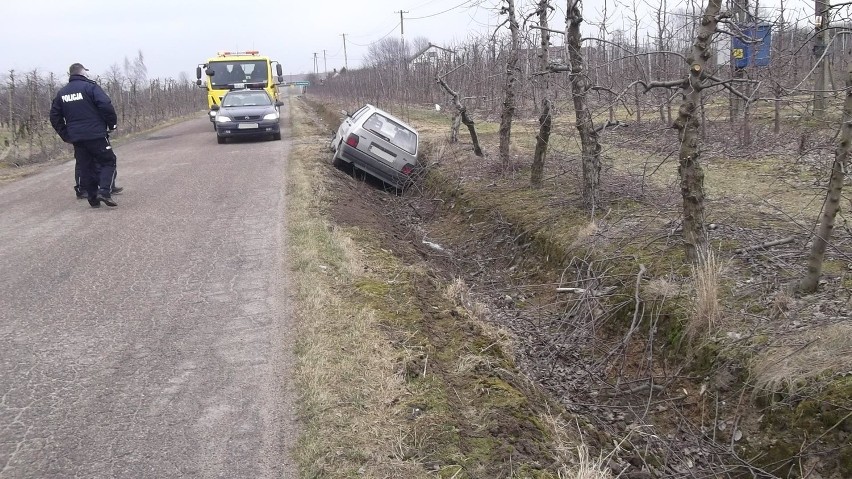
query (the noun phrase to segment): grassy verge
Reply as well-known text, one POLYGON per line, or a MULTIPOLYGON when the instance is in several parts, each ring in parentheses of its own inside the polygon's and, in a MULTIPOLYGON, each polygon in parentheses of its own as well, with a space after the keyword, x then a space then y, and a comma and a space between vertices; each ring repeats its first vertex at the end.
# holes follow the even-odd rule
POLYGON ((294 133, 298 140, 292 151, 288 177, 289 211, 289 246, 296 292, 299 323, 297 350, 298 362, 297 382, 302 395, 300 413, 304 427, 297 453, 303 477, 346 477, 360 474, 369 477, 381 476, 384 468, 408 471, 408 477, 424 477, 417 464, 406 464, 403 451, 394 449, 404 444, 406 427, 400 422, 401 411, 395 405, 404 393, 401 380, 395 370, 395 358, 381 332, 378 312, 368 304, 367 298, 354 287, 355 281, 364 270, 365 259, 349 235, 332 225, 323 215, 323 200, 328 194, 319 178, 317 155, 319 138, 298 109, 292 107, 294 133))

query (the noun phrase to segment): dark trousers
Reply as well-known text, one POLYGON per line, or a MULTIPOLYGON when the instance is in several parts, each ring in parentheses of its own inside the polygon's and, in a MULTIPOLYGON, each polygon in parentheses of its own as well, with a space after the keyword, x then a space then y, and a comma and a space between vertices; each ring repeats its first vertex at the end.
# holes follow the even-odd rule
POLYGON ((108 138, 103 138, 74 142, 74 148, 76 163, 75 171, 79 171, 78 176, 81 192, 85 193, 89 199, 93 199, 99 194, 107 197, 111 195, 116 169, 116 158, 108 138))
MULTIPOLYGON (((85 190, 82 189, 81 184, 81 180, 82 172, 81 167, 79 161, 75 161, 75 182, 74 191, 79 195, 85 196, 85 190)), ((112 182, 111 184, 114 189, 115 185, 117 174, 117 168, 113 175, 112 182)))

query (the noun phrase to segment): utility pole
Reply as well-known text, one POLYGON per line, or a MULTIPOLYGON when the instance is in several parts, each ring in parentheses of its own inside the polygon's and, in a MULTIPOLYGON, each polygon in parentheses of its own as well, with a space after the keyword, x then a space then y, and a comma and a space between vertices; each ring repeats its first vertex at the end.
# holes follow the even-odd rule
POLYGON ((815 118, 823 118, 825 115, 826 103, 825 99, 826 95, 827 83, 829 64, 828 58, 825 54, 828 42, 829 26, 830 0, 815 0, 815 21, 816 19, 813 53, 818 64, 815 70, 814 93, 814 100, 813 109, 815 118))
POLYGON ((314 70, 314 74, 318 74, 318 68, 317 57, 318 53, 316 52, 313 53, 314 70))
POLYGON ((348 60, 346 44, 346 34, 344 33, 342 34, 343 40, 343 47, 344 53, 345 67, 348 72, 348 60))
POLYGON ((398 84, 398 88, 401 93, 405 91, 403 87, 404 80, 403 79, 405 69, 407 66, 407 62, 405 56, 404 27, 404 19, 403 14, 410 12, 401 10, 397 12, 400 16, 400 35, 399 56, 400 66, 399 64, 398 84))
POLYGON ((323 52, 324 68, 324 75, 326 79, 327 77, 327 62, 326 51, 324 48, 323 52))
POLYGON ((400 10, 400 11, 394 13, 399 13, 400 17, 400 30, 401 34, 400 51, 400 56, 402 61, 404 61, 405 42, 404 41, 404 19, 403 14, 410 12, 404 11, 400 10))

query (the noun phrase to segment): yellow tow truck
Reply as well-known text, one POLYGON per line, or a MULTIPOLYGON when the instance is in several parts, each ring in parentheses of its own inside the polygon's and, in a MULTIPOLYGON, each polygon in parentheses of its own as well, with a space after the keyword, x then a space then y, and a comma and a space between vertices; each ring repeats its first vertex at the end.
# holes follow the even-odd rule
POLYGON ((248 51, 240 52, 220 51, 216 57, 208 59, 206 63, 199 64, 196 69, 197 85, 207 90, 208 107, 210 120, 214 121, 216 112, 212 109, 213 105, 220 105, 222 97, 230 90, 239 89, 264 89, 275 101, 279 101, 278 85, 283 84, 283 73, 281 63, 272 60, 267 56, 260 55, 258 51, 248 51), (206 83, 202 81, 202 73, 206 78, 206 83), (273 64, 276 68, 273 76, 273 64))

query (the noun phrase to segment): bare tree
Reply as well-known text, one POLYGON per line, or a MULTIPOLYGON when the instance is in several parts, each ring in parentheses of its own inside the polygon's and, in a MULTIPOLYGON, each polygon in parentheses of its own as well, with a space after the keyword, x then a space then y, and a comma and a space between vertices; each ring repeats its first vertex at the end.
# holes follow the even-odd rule
MULTIPOLYGON (((538 76, 540 84, 542 109, 539 118, 539 132, 536 138, 536 145, 531 170, 530 182, 532 187, 541 187, 544 165, 552 128, 552 101, 550 97, 550 82, 549 75, 543 74, 538 76)), ((550 61, 549 56, 550 34, 548 20, 548 14, 552 8, 547 0, 539 0, 536 11, 538 15, 541 34, 539 57, 539 71, 544 72, 548 69, 550 61)))
POLYGON ((849 155, 852 150, 852 70, 850 70, 846 84, 846 93, 839 139, 835 149, 835 155, 828 187, 826 198, 823 205, 820 222, 814 237, 809 256, 807 273, 800 283, 799 288, 801 292, 810 293, 817 291, 822 269, 826 248, 831 239, 837 213, 840 211, 840 204, 845 176, 848 166, 849 155))
MULTIPOLYGON (((0 158, 7 163, 18 165, 43 161, 54 157, 65 148, 65 144, 61 141, 49 125, 48 112, 52 100, 62 81, 53 73, 43 74, 35 68, 22 77, 14 71, 9 73, 8 80, 0 84, 0 124, 9 133, 0 147, 0 158)), ((129 132, 151 127, 165 120, 199 111, 203 104, 203 93, 188 80, 156 79, 136 84, 135 93, 118 65, 114 66, 100 77, 100 83, 110 96, 118 114, 122 132, 129 132)))
POLYGON ((580 4, 580 0, 568 0, 566 10, 566 43, 570 60, 570 80, 576 120, 576 127, 580 136, 582 152, 583 198, 584 206, 594 214, 599 201, 600 173, 601 169, 600 154, 601 149, 590 111, 588 107, 586 95, 590 87, 590 81, 586 72, 581 47, 581 37, 580 26, 583 20, 580 4))
MULTIPOLYGON (((664 78, 668 71, 668 54, 664 52, 670 48, 670 38, 671 34, 669 30, 667 6, 666 0, 661 0, 655 11, 657 22, 657 29, 656 48, 661 54, 657 55, 658 59, 656 65, 659 78, 664 78)), ((660 120, 661 123, 672 123, 671 103, 668 99, 667 93, 663 90, 657 97, 660 120)))
POLYGON ((139 83, 144 83, 148 81, 147 68, 144 62, 144 57, 143 52, 139 50, 136 57, 133 62, 133 78, 139 83))
POLYGON ((825 103, 827 84, 827 79, 830 67, 827 52, 829 29, 830 8, 828 0, 815 0, 815 18, 817 19, 816 32, 813 50, 817 64, 815 70, 814 94, 813 107, 814 116, 818 118, 824 118, 826 106, 825 103))
POLYGON ((501 14, 507 14, 507 22, 509 26, 511 42, 509 47, 506 68, 506 74, 504 92, 504 99, 499 130, 500 143, 499 148, 499 155, 503 171, 507 170, 509 166, 509 160, 512 122, 515 114, 515 93, 518 70, 519 28, 516 16, 514 0, 506 0, 506 5, 501 9, 501 14))
MULTIPOLYGON (((636 75, 644 78, 646 77, 638 54, 640 46, 639 43, 639 32, 641 25, 638 8, 638 2, 635 0, 632 3, 631 10, 633 25, 633 39, 634 61, 636 68, 636 75)), ((642 119, 642 107, 640 97, 641 97, 639 84, 638 83, 634 85, 634 93, 636 124, 640 124, 642 119)))
POLYGON ((454 129, 457 131, 457 126, 459 121, 467 126, 473 145, 475 155, 482 157, 483 153, 478 140, 478 136, 475 127, 475 123, 469 115, 466 108, 462 102, 459 94, 448 86, 443 77, 453 72, 449 72, 440 77, 436 77, 436 83, 450 95, 457 112, 453 122, 454 129))
POLYGON ((700 162, 700 123, 698 111, 701 104, 702 90, 707 88, 705 69, 706 64, 711 55, 710 45, 720 18, 721 0, 709 0, 700 22, 698 33, 687 62, 690 66, 687 78, 682 82, 681 89, 683 99, 674 127, 678 130, 680 143, 679 158, 679 171, 683 204, 683 230, 685 250, 687 259, 693 262, 700 261, 702 251, 706 250, 708 241, 705 221, 704 198, 704 174, 700 162))
POLYGON ((395 67, 399 64, 400 54, 404 46, 401 40, 397 38, 387 37, 369 45, 367 53, 364 62, 375 67, 380 66, 390 66, 395 67))

